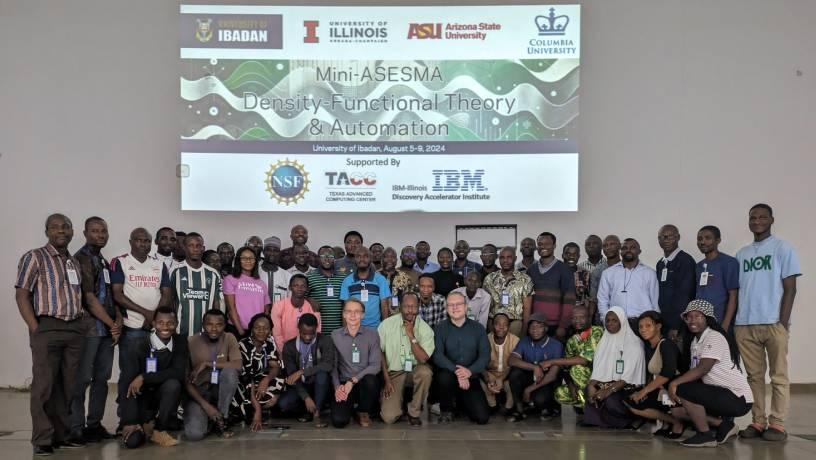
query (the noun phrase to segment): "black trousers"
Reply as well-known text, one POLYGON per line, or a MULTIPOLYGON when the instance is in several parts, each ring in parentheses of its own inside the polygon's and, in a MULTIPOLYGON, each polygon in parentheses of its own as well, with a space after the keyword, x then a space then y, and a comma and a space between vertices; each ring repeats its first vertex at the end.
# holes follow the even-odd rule
POLYGON ((368 374, 355 385, 345 401, 341 402, 337 402, 332 392, 331 399, 331 422, 334 427, 339 428, 343 428, 349 424, 356 407, 356 412, 361 413, 369 413, 374 410, 380 395, 380 384, 377 375, 368 374))
POLYGON ((434 374, 434 380, 436 385, 440 406, 441 412, 452 412, 456 406, 467 415, 469 419, 475 423, 482 425, 487 423, 489 419, 490 411, 485 395, 481 388, 480 382, 478 376, 471 376, 470 381, 470 387, 466 390, 462 390, 459 386, 456 374, 446 369, 438 368, 434 374))
POLYGON ((174 379, 169 379, 158 385, 143 385, 141 394, 137 397, 125 397, 119 402, 122 414, 121 425, 133 425, 146 423, 154 419, 156 420, 155 429, 159 431, 166 431, 170 429, 170 422, 177 417, 177 409, 179 405, 182 389, 182 383, 174 379))
MULTIPOLYGON (((524 390, 534 383, 534 372, 522 369, 517 367, 512 367, 509 373, 508 378, 513 398, 517 405, 522 403, 524 390)), ((530 401, 537 410, 552 409, 554 405, 554 399, 555 381, 537 389, 531 393, 530 401)))
POLYGON ((700 381, 696 381, 683 384, 677 386, 677 394, 680 398, 700 405, 704 407, 707 414, 722 417, 739 417, 749 412, 752 407, 753 403, 747 403, 744 397, 738 397, 729 389, 717 386, 705 384, 700 381))

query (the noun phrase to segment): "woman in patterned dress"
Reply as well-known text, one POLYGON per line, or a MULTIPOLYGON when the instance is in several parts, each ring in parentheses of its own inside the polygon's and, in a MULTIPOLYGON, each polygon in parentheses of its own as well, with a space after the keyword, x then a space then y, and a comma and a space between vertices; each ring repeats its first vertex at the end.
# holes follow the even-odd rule
POLYGON ((250 425, 251 431, 259 431, 262 426, 262 409, 274 406, 283 390, 285 385, 285 380, 279 377, 283 366, 271 334, 273 325, 270 317, 264 313, 260 313, 253 316, 248 325, 248 336, 239 341, 239 347, 242 358, 242 366, 239 378, 240 382, 232 403, 232 409, 235 416, 241 418, 250 425))

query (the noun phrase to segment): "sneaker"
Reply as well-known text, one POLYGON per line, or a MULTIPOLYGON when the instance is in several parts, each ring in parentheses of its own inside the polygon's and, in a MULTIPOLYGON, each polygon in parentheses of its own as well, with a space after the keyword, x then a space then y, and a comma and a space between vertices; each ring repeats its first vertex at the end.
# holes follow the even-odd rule
POLYGON ((512 423, 518 422, 524 420, 525 416, 522 412, 518 411, 514 411, 513 413, 509 415, 506 419, 507 422, 512 423))
POLYGON ((370 417, 368 413, 367 413, 362 412, 358 413, 358 418, 360 426, 364 428, 368 428, 371 427, 371 422, 370 417))
POLYGON ((54 454, 54 449, 49 445, 34 445, 33 448, 33 455, 39 457, 50 456, 54 454))
POLYGON ((717 440, 714 434, 710 431, 702 433, 699 432, 693 436, 681 442, 681 445, 688 447, 717 447, 717 440))
POLYGON ((453 420, 453 414, 450 412, 441 412, 441 413, 438 419, 438 423, 440 424, 444 424, 451 423, 453 420))
POLYGON ((59 443, 59 448, 71 449, 75 449, 82 448, 86 447, 86 442, 82 437, 78 435, 73 434, 63 441, 59 443))
POLYGON ((732 420, 723 420, 719 426, 716 431, 716 437, 718 445, 726 443, 731 437, 735 436, 739 432, 738 428, 732 420))
POLYGON ((441 411, 439 402, 434 404, 432 404, 429 408, 429 412, 434 415, 440 416, 442 414, 441 411))
POLYGON ((752 424, 740 431, 739 430, 738 437, 745 439, 753 439, 758 438, 763 436, 763 432, 765 431, 764 427, 757 424, 752 424))
POLYGON ((114 439, 112 438, 115 436, 110 433, 101 425, 94 427, 88 427, 83 430, 83 436, 87 442, 92 443, 100 442, 102 440, 114 439))
POLYGON ((154 430, 150 439, 150 441, 162 447, 169 447, 178 445, 179 441, 166 431, 154 430))
POLYGON ((770 425, 762 434, 762 438, 767 441, 784 441, 788 436, 786 432, 783 427, 776 425, 770 425))

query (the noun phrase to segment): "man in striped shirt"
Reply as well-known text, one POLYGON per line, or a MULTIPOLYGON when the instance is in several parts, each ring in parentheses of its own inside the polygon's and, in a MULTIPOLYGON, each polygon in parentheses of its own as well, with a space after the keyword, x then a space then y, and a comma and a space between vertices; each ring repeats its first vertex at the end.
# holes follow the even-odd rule
POLYGON ((307 298, 314 308, 320 312, 322 332, 328 336, 333 331, 342 327, 342 302, 339 297, 342 284, 345 276, 336 272, 334 264, 335 258, 332 246, 322 246, 318 251, 319 267, 307 275, 309 288, 307 298))
POLYGON ((197 334, 202 330, 203 316, 210 309, 221 309, 222 281, 219 273, 214 269, 203 263, 202 256, 204 249, 204 240, 200 234, 193 232, 186 236, 184 245, 185 247, 186 261, 185 265, 179 267, 171 274, 171 286, 173 290, 174 304, 179 318, 177 331, 182 337, 197 334))
POLYGON ((89 324, 82 320, 81 272, 79 262, 68 253, 68 246, 74 234, 71 220, 60 214, 53 214, 47 218, 44 229, 49 243, 41 248, 31 250, 24 254, 19 262, 17 278, 15 282, 15 298, 21 316, 28 327, 32 357, 32 377, 30 402, 33 454, 40 456, 53 454, 53 446, 82 447, 85 443, 81 440, 68 439, 66 430, 70 425, 68 402, 71 401, 73 386, 68 383, 76 381, 85 334, 89 324), (63 392, 60 398, 55 395, 57 391, 63 392))

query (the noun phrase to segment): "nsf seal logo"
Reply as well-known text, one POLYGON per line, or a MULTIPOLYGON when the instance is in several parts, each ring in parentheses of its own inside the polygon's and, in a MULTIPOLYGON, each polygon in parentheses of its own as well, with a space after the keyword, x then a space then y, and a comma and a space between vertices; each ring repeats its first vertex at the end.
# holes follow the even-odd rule
POLYGON ((270 193, 271 198, 276 199, 279 204, 282 203, 287 205, 298 202, 308 191, 309 179, 309 175, 301 164, 296 161, 291 161, 287 158, 279 161, 271 166, 267 172, 265 181, 266 187, 266 191, 270 193))

